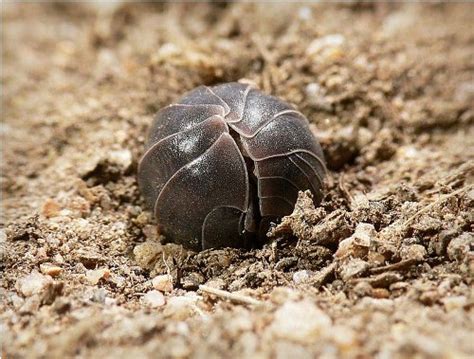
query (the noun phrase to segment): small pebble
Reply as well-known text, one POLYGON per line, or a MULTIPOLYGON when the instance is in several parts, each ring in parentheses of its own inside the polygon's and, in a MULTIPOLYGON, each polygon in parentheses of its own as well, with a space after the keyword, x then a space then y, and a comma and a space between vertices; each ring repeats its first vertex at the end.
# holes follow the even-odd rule
POLYGON ((472 246, 474 248, 474 236, 469 233, 464 233, 453 240, 448 244, 447 252, 449 259, 457 261, 462 261, 467 255, 470 251, 472 246))
POLYGON ((311 83, 306 86, 305 90, 305 94, 308 100, 309 104, 315 108, 320 109, 326 111, 331 111, 331 105, 330 101, 326 98, 323 90, 319 84, 315 83, 311 83))
POLYGON ((295 300, 298 296, 298 292, 288 287, 275 287, 270 294, 270 299, 273 303, 281 305, 290 300, 295 300))
POLYGON ((467 192, 465 198, 466 196, 467 201, 472 204, 474 201, 474 189, 471 190, 467 192))
POLYGON ((330 317, 321 310, 311 301, 307 299, 299 302, 293 301, 288 301, 276 311, 273 321, 270 328, 273 335, 278 338, 303 343, 311 343, 320 335, 331 330, 332 322, 330 317))
POLYGON ((47 251, 45 247, 39 247, 36 253, 36 258, 39 260, 43 260, 48 258, 47 251))
POLYGON ((358 283, 357 283, 353 289, 353 292, 359 297, 371 296, 373 289, 371 285, 366 281, 362 281, 358 283))
POLYGON ((86 278, 89 283, 93 285, 95 285, 102 279, 108 279, 110 276, 110 271, 106 268, 101 268, 103 269, 89 270, 86 273, 86 278))
POLYGON ((306 270, 302 270, 295 272, 293 275, 293 282, 296 284, 302 284, 307 283, 310 278, 310 272, 306 270))
POLYGON ((157 231, 156 226, 149 225, 145 225, 149 222, 149 217, 147 213, 145 212, 141 212, 136 218, 135 222, 141 226, 144 226, 143 231, 146 237, 149 238, 149 236, 146 231, 150 231, 155 237, 157 231))
POLYGON ((32 296, 33 294, 37 294, 44 290, 45 287, 49 285, 52 281, 51 277, 46 276, 41 274, 37 272, 34 272, 22 278, 17 282, 17 288, 21 294, 22 294, 26 297, 32 296))
POLYGON ((442 299, 441 301, 447 311, 450 311, 463 308, 468 302, 466 297, 464 296, 450 296, 452 297, 447 297, 442 299))
POLYGON ((59 254, 56 254, 53 258, 53 260, 57 263, 64 263, 64 259, 63 256, 58 253, 59 254))
POLYGON ((421 261, 426 257, 427 253, 425 247, 419 244, 411 244, 413 245, 403 246, 401 247, 400 252, 402 259, 409 259, 419 261, 421 261))
POLYGON ((439 233, 437 237, 435 237, 431 244, 434 250, 437 255, 446 255, 447 251, 447 248, 451 240, 456 237, 459 233, 459 228, 457 227, 453 227, 444 230, 439 233))
POLYGON ((346 282, 351 279, 362 275, 369 269, 370 265, 365 261, 361 259, 357 258, 353 258, 341 264, 337 271, 343 281, 346 282))
POLYGON ((118 165, 124 169, 126 169, 131 165, 132 161, 132 154, 130 150, 126 149, 122 150, 118 150, 109 152, 109 157, 108 159, 113 163, 118 165))
POLYGON ((163 294, 159 291, 155 290, 151 290, 145 294, 143 298, 143 302, 148 306, 152 308, 157 308, 163 306, 165 303, 165 298, 163 294))
POLYGON ((420 294, 419 299, 420 302, 426 305, 432 305, 437 302, 440 298, 440 295, 438 291, 436 290, 428 290, 420 294))
POLYGON ((341 34, 330 34, 332 35, 327 35, 323 37, 318 38, 312 41, 307 48, 306 52, 308 56, 313 56, 317 54, 330 54, 330 50, 339 49, 344 45, 345 41, 345 37, 341 34))
POLYGON ((390 283, 389 290, 393 295, 398 296, 402 294, 408 289, 410 285, 406 282, 399 281, 391 284, 390 283))
POLYGON ((91 293, 90 300, 94 302, 104 304, 108 293, 104 288, 95 288, 91 293))
POLYGON ((139 266, 146 269, 150 269, 153 267, 158 256, 162 254, 163 250, 161 243, 154 241, 149 240, 136 246, 133 250, 133 252, 135 259, 139 266))
POLYGON ((354 233, 351 237, 345 239, 340 242, 338 249, 335 254, 335 257, 342 258, 350 256, 361 258, 367 256, 369 247, 371 242, 371 239, 375 238, 377 234, 373 225, 365 223, 358 224, 354 233))
POLYGON ((59 204, 55 201, 52 199, 47 199, 44 203, 41 209, 41 213, 46 217, 48 218, 55 217, 59 215, 61 209, 59 204))
POLYGON ((331 328, 331 332, 329 335, 332 339, 343 352, 352 350, 357 343, 358 340, 356 332, 348 326, 340 324, 339 325, 335 325, 331 328))
POLYGON ((7 234, 6 236, 5 230, 1 229, 0 230, 0 244, 1 244, 5 243, 7 239, 7 234))
POLYGON ((218 289, 225 289, 226 285, 226 283, 223 279, 219 278, 214 278, 209 280, 204 284, 207 286, 218 289))
POLYGON ((390 297, 390 293, 387 289, 383 288, 374 288, 371 294, 372 296, 373 297, 379 299, 389 298, 390 297))
POLYGON ((153 55, 151 60, 153 63, 158 62, 160 62, 167 59, 171 57, 174 57, 180 54, 181 54, 182 51, 180 47, 173 43, 165 43, 158 49, 157 53, 153 55))
POLYGON ((192 272, 182 278, 181 283, 183 289, 188 290, 194 290, 198 288, 200 284, 203 284, 205 280, 204 276, 201 274, 196 272, 192 272))
POLYGON ((312 17, 312 9, 309 7, 307 6, 303 6, 298 9, 298 17, 302 20, 310 20, 312 17))
POLYGON ((104 304, 108 306, 112 306, 117 304, 117 300, 115 298, 105 297, 104 304))
POLYGON ((16 309, 20 308, 23 304, 24 303, 24 299, 16 294, 17 293, 12 292, 10 296, 9 297, 11 303, 16 309))
POLYGON ((166 274, 164 275, 159 275, 153 278, 152 280, 152 284, 154 288, 155 289, 162 292, 171 292, 173 289, 173 280, 171 276, 171 275, 166 274))
POLYGON ((395 306, 394 301, 390 299, 381 298, 365 297, 357 304, 365 311, 377 311, 386 312, 388 313, 393 311, 395 306))
POLYGON ((19 314, 28 314, 37 313, 41 305, 41 300, 39 296, 37 295, 32 295, 25 300, 23 304, 19 310, 18 309, 19 314))
POLYGON ((359 127, 357 133, 357 144, 359 148, 363 148, 368 145, 373 141, 374 137, 374 136, 373 132, 368 129, 364 127, 359 127))
POLYGON ((62 268, 58 266, 53 265, 51 264, 43 263, 41 264, 40 265, 40 270, 43 274, 48 275, 52 277, 56 277, 60 275, 62 272, 62 268))
POLYGON ((175 320, 183 320, 189 318, 199 311, 198 310, 197 303, 200 297, 197 296, 195 292, 188 292, 186 296, 170 297, 164 311, 165 316, 170 317, 175 320))

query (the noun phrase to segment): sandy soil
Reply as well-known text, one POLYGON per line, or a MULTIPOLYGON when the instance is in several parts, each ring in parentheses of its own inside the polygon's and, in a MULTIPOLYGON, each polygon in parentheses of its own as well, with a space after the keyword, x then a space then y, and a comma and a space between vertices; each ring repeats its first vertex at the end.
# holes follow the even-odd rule
POLYGON ((369 358, 465 358, 474 356, 474 295, 472 287, 474 264, 473 215, 474 199, 474 55, 473 5, 392 5, 384 4, 308 5, 236 4, 79 5, 2 5, 3 34, 2 211, 0 246, 2 278, 0 311, 4 358, 122 358, 140 357, 207 358, 313 358, 369 358), (197 85, 241 80, 252 81, 261 89, 291 102, 308 117, 325 151, 330 171, 322 207, 313 208, 307 194, 301 194, 293 214, 271 230, 266 246, 251 252, 227 249, 192 253, 174 245, 163 245, 138 193, 135 174, 146 131, 155 112, 197 85))

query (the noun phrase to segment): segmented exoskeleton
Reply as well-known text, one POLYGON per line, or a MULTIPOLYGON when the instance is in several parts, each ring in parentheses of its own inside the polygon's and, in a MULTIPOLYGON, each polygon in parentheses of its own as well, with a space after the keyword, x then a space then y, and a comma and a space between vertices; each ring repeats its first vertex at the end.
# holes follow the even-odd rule
POLYGON ((138 173, 139 186, 148 205, 154 212, 161 232, 170 240, 195 250, 219 247, 250 247, 267 230, 270 221, 291 213, 299 190, 312 190, 315 203, 320 203, 325 168, 322 150, 309 128, 307 119, 287 103, 275 97, 266 95, 249 85, 237 83, 229 83, 211 87, 201 86, 184 95, 177 103, 166 107, 158 112, 150 129, 145 153, 140 161, 138 173))

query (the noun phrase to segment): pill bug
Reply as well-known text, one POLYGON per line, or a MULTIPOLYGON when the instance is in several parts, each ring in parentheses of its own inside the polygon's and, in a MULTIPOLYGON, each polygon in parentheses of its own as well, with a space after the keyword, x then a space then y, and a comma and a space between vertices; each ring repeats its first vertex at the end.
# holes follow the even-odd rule
POLYGON ((138 183, 147 205, 154 212, 160 231, 169 240, 194 250, 223 247, 253 247, 262 239, 271 221, 275 220, 292 212, 299 190, 311 190, 316 205, 321 201, 323 180, 326 171, 321 147, 310 131, 307 119, 287 103, 275 97, 267 95, 249 85, 238 83, 228 83, 211 87, 200 86, 184 95, 176 104, 169 105, 158 112, 150 128, 144 154, 140 161, 138 169, 138 183))

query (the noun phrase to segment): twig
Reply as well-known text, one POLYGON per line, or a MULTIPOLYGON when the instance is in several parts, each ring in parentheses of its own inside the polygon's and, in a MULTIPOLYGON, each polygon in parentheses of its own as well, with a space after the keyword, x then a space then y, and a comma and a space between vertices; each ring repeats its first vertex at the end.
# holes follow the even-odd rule
POLYGON ((366 282, 370 284, 375 288, 387 288, 391 284, 402 280, 403 276, 397 272, 390 271, 388 272, 384 272, 373 277, 368 277, 349 279, 349 283, 354 285, 360 282, 366 282))
POLYGON ((428 210, 450 198, 455 196, 461 193, 469 190, 469 189, 474 187, 474 185, 469 185, 450 193, 445 195, 439 198, 435 201, 429 204, 417 212, 407 220, 405 221, 404 226, 406 226, 412 222, 417 216, 428 211, 428 210))
POLYGON ((408 259, 396 263, 380 267, 371 268, 370 271, 373 274, 377 274, 382 273, 388 271, 400 271, 409 269, 409 268, 420 261, 413 259, 408 259))
POLYGON ((253 305, 260 305, 264 303, 258 300, 251 297, 236 293, 232 293, 227 291, 214 288, 204 285, 200 285, 199 288, 202 291, 222 298, 238 303, 253 305))
POLYGON ((452 185, 453 181, 457 179, 462 180, 462 176, 474 170, 474 161, 470 161, 461 165, 454 173, 450 173, 450 174, 435 182, 441 187, 426 192, 426 194, 431 195, 437 193, 442 190, 445 186, 452 185))
POLYGON ((167 273, 171 278, 171 270, 167 262, 167 260, 165 256, 165 254, 166 253, 162 252, 162 259, 167 269, 167 273))
POLYGON ((311 282, 311 284, 317 288, 321 287, 323 285, 327 282, 329 278, 335 271, 337 266, 336 262, 332 262, 331 264, 319 271, 311 282))
POLYGON ((354 200, 353 196, 350 193, 345 185, 344 180, 344 174, 341 174, 338 180, 339 189, 340 189, 346 199, 349 203, 349 206, 351 206, 354 200))

